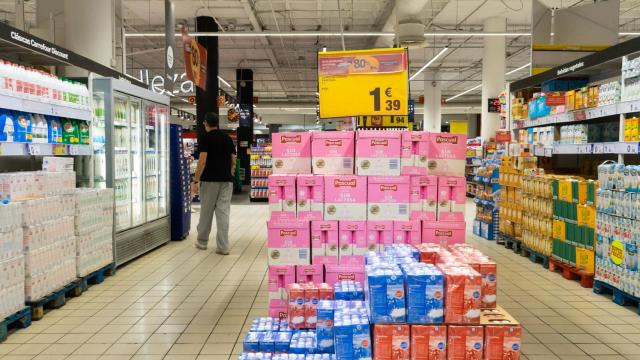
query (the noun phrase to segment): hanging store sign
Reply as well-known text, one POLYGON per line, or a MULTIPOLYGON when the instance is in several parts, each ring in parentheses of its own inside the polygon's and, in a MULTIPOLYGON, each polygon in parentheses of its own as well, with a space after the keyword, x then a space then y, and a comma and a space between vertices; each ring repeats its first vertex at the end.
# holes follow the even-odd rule
POLYGON ((203 90, 206 90, 207 70, 207 51, 202 45, 198 43, 196 39, 189 36, 186 27, 182 26, 182 38, 184 51, 186 72, 187 78, 193 82, 198 87, 203 90))
POLYGON ((408 88, 407 55, 405 49, 383 49, 348 51, 324 52, 318 53, 318 87, 321 118, 328 118, 363 115, 397 115, 406 116, 408 112, 408 88))

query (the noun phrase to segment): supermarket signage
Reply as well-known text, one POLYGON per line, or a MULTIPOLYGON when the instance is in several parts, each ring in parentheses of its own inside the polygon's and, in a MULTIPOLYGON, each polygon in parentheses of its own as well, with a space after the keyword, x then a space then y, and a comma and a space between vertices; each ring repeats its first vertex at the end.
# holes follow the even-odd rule
POLYGON ((204 91, 206 91, 207 71, 207 51, 205 47, 199 43, 196 39, 189 36, 186 27, 182 26, 182 38, 185 60, 186 75, 189 80, 193 81, 194 84, 204 91))
POLYGON ((404 116, 408 115, 408 85, 407 54, 405 49, 399 48, 383 49, 348 51, 322 52, 318 53, 318 87, 321 118, 329 118, 364 115, 385 115, 404 116))
POLYGON ((10 34, 11 38, 35 49, 41 50, 64 60, 69 60, 69 54, 60 50, 53 46, 49 46, 42 41, 39 41, 32 37, 22 35, 16 31, 11 31, 10 34))
POLYGON ((374 127, 372 128, 381 127, 409 127, 410 123, 408 116, 377 116, 358 116, 358 126, 365 128, 374 127))
POLYGON ((622 264, 624 260, 624 245, 619 240, 615 240, 611 242, 609 253, 609 256, 612 262, 616 265, 622 265, 622 264))

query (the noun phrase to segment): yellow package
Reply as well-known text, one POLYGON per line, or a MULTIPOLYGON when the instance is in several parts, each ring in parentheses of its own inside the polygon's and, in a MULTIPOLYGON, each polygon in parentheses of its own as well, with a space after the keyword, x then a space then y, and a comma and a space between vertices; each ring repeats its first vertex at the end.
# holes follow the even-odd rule
POLYGON ((553 220, 552 230, 552 234, 553 238, 565 241, 566 231, 565 224, 563 221, 559 220, 553 220))
POLYGON ((574 110, 575 108, 575 104, 576 94, 575 90, 565 91, 565 104, 568 110, 574 110))
POLYGON ((559 179, 558 182, 558 199, 563 201, 572 202, 572 190, 571 181, 566 179, 559 179))
POLYGON ((596 217, 596 212, 594 207, 585 205, 578 205, 577 210, 577 219, 578 225, 585 225, 590 228, 595 229, 596 217))
POLYGON ((590 250, 584 249, 576 246, 576 268, 580 268, 589 273, 594 273, 594 252, 590 250))

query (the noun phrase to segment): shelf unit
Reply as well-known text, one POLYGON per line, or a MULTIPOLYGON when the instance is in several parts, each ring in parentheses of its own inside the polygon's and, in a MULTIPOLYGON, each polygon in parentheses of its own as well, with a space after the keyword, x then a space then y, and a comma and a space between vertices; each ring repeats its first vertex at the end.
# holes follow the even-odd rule
POLYGON ((255 202, 263 202, 268 200, 268 178, 272 171, 271 154, 271 143, 264 143, 259 146, 250 147, 250 158, 251 180, 250 201, 255 202))
POLYGON ((473 179, 476 185, 476 195, 474 202, 476 205, 476 216, 474 220, 472 229, 474 234, 488 240, 495 240, 497 236, 499 216, 499 209, 495 198, 499 193, 500 188, 499 179, 499 172, 498 165, 496 160, 492 160, 484 162, 483 166, 490 167, 486 170, 490 174, 475 175, 473 179))

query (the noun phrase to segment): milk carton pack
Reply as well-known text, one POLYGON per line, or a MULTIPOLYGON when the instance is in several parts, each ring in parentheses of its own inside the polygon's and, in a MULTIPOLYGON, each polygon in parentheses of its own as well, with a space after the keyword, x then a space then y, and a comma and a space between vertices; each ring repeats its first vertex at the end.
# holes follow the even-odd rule
POLYGON ((391 264, 381 263, 379 264, 371 264, 365 266, 365 294, 369 307, 371 323, 377 324, 406 322, 405 297, 404 281, 402 272, 396 264, 391 264))
POLYGON ((445 133, 429 133, 428 157, 427 174, 435 175, 463 176, 466 162, 466 135, 445 133))
POLYGON ((339 250, 338 221, 311 221, 311 248, 313 264, 317 264, 326 262, 333 262, 337 264, 338 260, 339 250))
POLYGON ((464 221, 464 215, 466 196, 466 180, 464 177, 452 176, 440 176, 438 179, 438 220, 443 221, 464 221))
POLYGON ((293 354, 302 354, 302 355, 315 353, 316 347, 316 335, 314 331, 299 331, 292 334, 290 345, 290 353, 293 354))
POLYGON ((367 219, 375 221, 378 220, 409 220, 409 214, 410 184, 409 177, 405 176, 387 177, 379 177, 373 176, 368 178, 368 189, 367 194, 368 208, 367 219))
POLYGON ((355 137, 354 132, 350 131, 312 132, 312 165, 314 174, 327 175, 350 175, 354 174, 355 137))
POLYGON ((374 359, 378 360, 409 360, 410 356, 410 327, 406 324, 396 325, 376 324, 374 327, 374 345, 373 349, 374 359))
POLYGON ((484 359, 508 359, 519 360, 521 351, 521 335, 522 331, 520 325, 498 325, 494 326, 485 326, 484 333, 484 359))
POLYGON ((268 179, 268 200, 271 219, 279 219, 296 220, 296 177, 292 175, 270 175, 268 179))
POLYGON ((267 222, 268 234, 267 244, 268 252, 268 265, 309 265, 311 260, 310 247, 310 225, 308 221, 277 221, 271 220, 267 222))
POLYGON ((412 264, 405 264, 401 266, 403 272, 405 277, 407 296, 407 322, 411 324, 440 323, 444 322, 444 275, 434 265, 421 263, 414 263, 412 264))
POLYGON ((381 176, 400 176, 401 131, 382 131, 362 130, 357 132, 356 147, 356 175, 381 176))
POLYGON ((447 352, 447 327, 443 325, 411 325, 411 360, 445 360, 447 352))
POLYGON ((334 317, 334 300, 319 300, 317 308, 316 340, 316 342, 319 352, 327 352, 334 353, 334 333, 333 329, 334 317))
POLYGON ((482 281, 479 273, 470 267, 465 265, 440 265, 440 270, 444 273, 446 286, 445 291, 445 323, 479 323, 480 319, 480 310, 482 305, 481 294, 482 281))
POLYGON ((495 308, 497 300, 497 266, 495 262, 491 261, 487 261, 480 264, 480 272, 482 279, 482 286, 481 290, 482 298, 482 308, 495 308))
POLYGON ((259 345, 259 351, 262 352, 274 352, 275 350, 275 333, 272 331, 266 331, 268 332, 264 332, 260 338, 259 345))
POLYGON ((361 283, 356 281, 339 281, 334 285, 335 297, 336 300, 356 301, 364 301, 364 293, 363 288, 361 283))
POLYGON ((441 221, 423 221, 422 230, 422 243, 433 243, 443 245, 460 244, 465 242, 465 221, 459 221, 443 222, 441 221))
POLYGON ((438 181, 438 176, 431 176, 426 175, 422 176, 410 176, 410 220, 436 220, 437 209, 438 181))
POLYGON ((393 221, 394 235, 394 243, 401 244, 407 244, 416 245, 422 243, 421 234, 421 223, 418 219, 417 221, 393 221))
POLYGON ((363 302, 343 302, 335 304, 334 327, 335 351, 337 359, 344 360, 372 360, 372 346, 369 321, 363 302))
POLYGON ((317 320, 317 304, 319 300, 320 296, 319 288, 316 284, 312 283, 308 283, 303 285, 304 289, 304 328, 311 329, 315 329, 317 320))
POLYGON ((362 283, 364 282, 364 270, 363 266, 347 265, 325 264, 325 282, 332 286, 341 281, 356 281, 362 283))
POLYGON ((290 349, 290 345, 292 334, 292 332, 286 331, 279 331, 274 333, 274 351, 277 353, 288 353, 290 349))
POLYGON ((287 297, 287 293, 286 290, 288 285, 296 282, 296 267, 292 265, 270 265, 268 268, 268 290, 269 300, 279 300, 286 301, 287 297))
POLYGON ((298 220, 308 220, 312 221, 319 220, 323 220, 324 204, 324 177, 311 175, 298 175, 296 180, 297 216, 298 220))
POLYGON ((362 256, 366 252, 368 247, 366 234, 367 232, 366 226, 368 222, 362 221, 339 221, 339 232, 340 254, 339 253, 340 264, 347 265, 364 265, 362 256))
POLYGON ((311 282, 312 283, 321 284, 324 280, 324 268, 322 264, 315 264, 311 265, 301 265, 295 266, 296 272, 296 282, 302 284, 311 282))
POLYGON ((345 175, 341 176, 325 176, 324 181, 325 204, 324 205, 324 220, 347 220, 362 221, 367 220, 367 177, 350 175, 345 175))
POLYGON ((301 284, 294 283, 287 286, 288 302, 288 317, 289 327, 293 329, 305 329, 305 287, 301 284))
MULTIPOLYGON (((447 333, 447 360, 472 360, 495 359, 493 358, 483 358, 484 328, 481 326, 449 325, 447 333)), ((499 357, 496 359, 503 359, 505 358, 499 357)))
POLYGON ((425 175, 427 167, 428 148, 429 142, 429 133, 422 131, 408 131, 402 132, 401 153, 401 175, 425 175))
POLYGON ((249 331, 246 335, 243 342, 243 351, 248 352, 259 352, 260 350, 260 340, 265 332, 253 332, 249 331))
POLYGON ((311 132, 281 132, 272 135, 272 164, 273 174, 311 174, 311 132))
POLYGON ((368 251, 378 251, 383 249, 384 245, 390 244, 394 244, 393 227, 393 221, 367 221, 367 247, 368 251))

